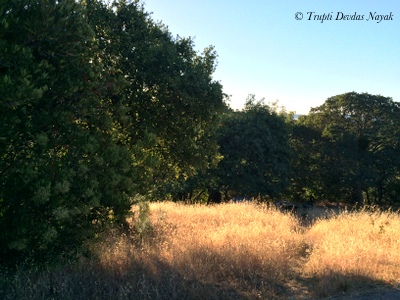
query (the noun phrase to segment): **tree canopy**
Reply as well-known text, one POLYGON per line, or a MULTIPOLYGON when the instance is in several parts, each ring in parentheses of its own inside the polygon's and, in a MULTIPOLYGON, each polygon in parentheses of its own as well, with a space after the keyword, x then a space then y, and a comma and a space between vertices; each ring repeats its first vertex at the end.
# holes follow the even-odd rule
POLYGON ((218 138, 222 159, 218 166, 216 173, 218 176, 220 189, 224 191, 230 191, 238 195, 264 196, 275 197, 282 193, 285 189, 289 181, 290 170, 289 166, 290 160, 290 150, 288 141, 289 131, 283 115, 279 115, 270 107, 263 102, 263 100, 257 101, 254 95, 250 95, 246 101, 245 106, 243 111, 232 112, 225 117, 220 126, 218 138))
POLYGON ((0 261, 12 263, 19 260, 46 260, 61 256, 70 257, 82 251, 85 241, 93 238, 109 224, 123 225, 137 194, 149 196, 170 177, 192 173, 205 168, 217 153, 217 143, 209 138, 215 125, 219 111, 224 107, 221 85, 211 78, 216 64, 216 52, 210 47, 201 54, 195 51, 193 41, 188 38, 173 38, 165 26, 154 22, 139 2, 128 3, 121 1, 108 5, 100 1, 77 1, 13 0, 0 3, 0 89, 2 121, 0 125, 0 261))
POLYGON ((389 186, 399 181, 400 163, 399 159, 400 117, 400 105, 389 97, 352 92, 328 98, 324 104, 311 110, 309 115, 301 119, 294 136, 295 148, 298 153, 298 167, 303 168, 303 175, 313 177, 311 181, 303 176, 303 182, 307 181, 307 189, 313 189, 316 193, 328 198, 340 199, 362 203, 364 199, 379 203, 390 198, 389 186))

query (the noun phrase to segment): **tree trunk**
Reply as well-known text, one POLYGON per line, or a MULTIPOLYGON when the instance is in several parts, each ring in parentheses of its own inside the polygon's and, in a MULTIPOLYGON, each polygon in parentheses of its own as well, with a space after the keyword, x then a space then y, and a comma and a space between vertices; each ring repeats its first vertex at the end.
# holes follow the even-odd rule
POLYGON ((357 181, 356 192, 356 200, 359 205, 362 205, 363 203, 362 189, 361 182, 359 181, 357 181))
POLYGON ((378 196, 378 204, 382 204, 383 200, 383 183, 381 182, 379 182, 377 186, 378 196))
POLYGON ((370 205, 371 205, 371 201, 368 189, 366 190, 367 204, 370 205))

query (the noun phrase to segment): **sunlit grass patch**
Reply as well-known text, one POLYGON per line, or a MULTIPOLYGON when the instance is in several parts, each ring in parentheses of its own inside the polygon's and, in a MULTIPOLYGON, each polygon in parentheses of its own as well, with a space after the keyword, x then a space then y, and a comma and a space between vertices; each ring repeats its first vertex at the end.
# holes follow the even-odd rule
POLYGON ((176 268, 187 280, 198 280, 202 282, 232 286, 240 286, 242 290, 250 291, 263 284, 265 289, 270 289, 291 273, 291 266, 301 244, 301 236, 297 231, 299 227, 299 222, 295 217, 289 214, 283 214, 273 209, 268 209, 250 204, 226 204, 215 206, 186 206, 169 203, 159 203, 151 205, 154 227, 160 229, 164 237, 163 246, 158 252, 160 257, 176 268))
POLYGON ((373 212, 364 210, 356 212, 345 212, 328 219, 322 219, 315 223, 307 232, 304 238, 312 249, 309 259, 304 265, 304 272, 309 276, 320 277, 332 284, 335 279, 341 280, 339 275, 346 276, 348 284, 352 284, 349 276, 361 278, 368 278, 374 281, 396 284, 400 283, 400 218, 397 213, 377 211, 373 212))

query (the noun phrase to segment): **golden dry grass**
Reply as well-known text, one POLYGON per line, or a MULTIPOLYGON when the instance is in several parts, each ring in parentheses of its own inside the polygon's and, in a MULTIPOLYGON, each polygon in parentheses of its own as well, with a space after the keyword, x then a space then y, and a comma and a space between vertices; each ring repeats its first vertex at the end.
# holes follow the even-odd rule
POLYGON ((158 250, 158 254, 181 273, 185 279, 199 281, 209 284, 215 284, 231 288, 237 289, 245 294, 251 294, 256 290, 261 296, 277 292, 282 289, 281 284, 289 273, 297 253, 301 238, 298 221, 290 214, 283 215, 275 210, 268 210, 248 204, 225 204, 217 206, 185 206, 168 203, 152 204, 154 226, 160 230, 160 234, 165 237, 164 242, 158 250))
POLYGON ((112 232, 99 248, 99 260, 89 261, 77 268, 63 268, 59 270, 32 276, 24 274, 15 277, 12 285, 5 281, 0 283, 0 298, 11 299, 308 299, 348 294, 378 286, 391 286, 395 294, 400 297, 400 292, 395 289, 400 283, 400 218, 399 213, 362 210, 358 212, 335 214, 328 218, 321 218, 308 227, 302 226, 300 220, 290 213, 284 213, 265 206, 249 204, 226 204, 210 206, 176 204, 168 202, 150 204, 152 228, 145 231, 139 244, 135 238, 112 232))
MULTIPOLYGON (((230 298, 269 298, 286 294, 286 288, 284 284, 286 277, 292 273, 292 266, 295 262, 302 239, 298 220, 292 215, 248 204, 224 204, 216 206, 197 205, 193 206, 165 202, 151 204, 151 219, 153 227, 152 237, 142 247, 139 254, 127 238, 110 243, 111 248, 102 251, 102 264, 110 268, 122 267, 128 265, 131 260, 140 260, 144 268, 152 273, 155 278, 161 278, 166 270, 178 276, 184 282, 193 287, 189 294, 194 297, 198 288, 203 292, 211 287, 215 289, 214 296, 230 298)), ((199 299, 204 298, 199 294, 199 299)))
POLYGON ((398 213, 362 210, 358 212, 348 213, 344 212, 329 219, 318 220, 305 234, 304 238, 310 247, 308 260, 304 264, 304 274, 320 278, 319 288, 327 294, 336 285, 346 288, 352 285, 363 285, 365 281, 387 283, 385 284, 400 285, 400 218, 398 213))
MULTIPOLYGON (((365 210, 359 212, 334 214, 329 218, 318 219, 310 228, 302 227, 300 220, 290 213, 283 213, 272 208, 250 204, 224 204, 215 206, 185 205, 166 202, 151 204, 151 218, 154 230, 153 235, 141 252, 141 261, 145 263, 144 269, 151 270, 153 275, 160 277, 166 266, 185 283, 217 288, 225 297, 255 299, 288 298, 292 297, 296 299, 329 296, 340 292, 353 291, 365 287, 385 284, 398 285, 400 281, 400 218, 396 212, 369 212, 365 210)), ((108 257, 104 260, 116 265, 115 260, 119 256, 122 263, 132 258, 132 251, 120 246, 121 252, 108 257)), ((195 289, 189 292, 192 296, 196 293, 195 289)))

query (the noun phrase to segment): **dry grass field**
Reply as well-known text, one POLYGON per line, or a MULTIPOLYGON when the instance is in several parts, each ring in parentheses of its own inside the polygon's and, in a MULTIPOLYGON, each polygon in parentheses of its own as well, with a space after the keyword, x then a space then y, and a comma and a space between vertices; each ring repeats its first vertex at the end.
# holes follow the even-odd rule
POLYGON ((262 205, 246 204, 224 204, 212 206, 186 205, 164 202, 151 204, 151 226, 142 227, 141 241, 120 234, 110 233, 100 247, 98 259, 84 262, 78 267, 63 268, 37 273, 20 272, 10 280, 4 273, 0 281, 0 299, 319 299, 329 297, 346 297, 379 289, 386 291, 391 287, 391 295, 400 297, 400 241, 400 218, 399 213, 363 210, 351 213, 345 212, 318 219, 307 227, 291 213, 284 213, 262 205))

